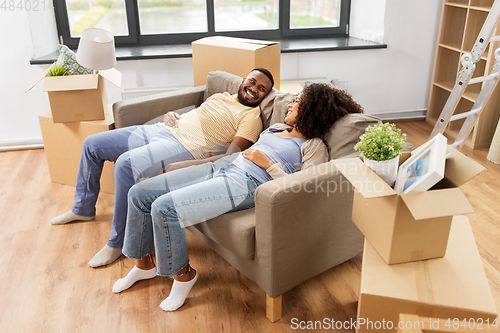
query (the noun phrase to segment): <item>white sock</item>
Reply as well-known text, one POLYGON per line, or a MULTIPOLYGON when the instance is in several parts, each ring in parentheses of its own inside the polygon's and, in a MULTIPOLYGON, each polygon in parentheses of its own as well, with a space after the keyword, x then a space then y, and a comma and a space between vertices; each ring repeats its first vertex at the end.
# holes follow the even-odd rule
POLYGON ((184 282, 180 281, 174 280, 170 294, 165 300, 163 300, 160 306, 164 311, 174 311, 181 307, 184 303, 191 289, 197 280, 198 278, 198 271, 195 276, 192 280, 184 282))
POLYGON ((112 248, 110 247, 106 244, 88 263, 88 265, 95 268, 101 266, 109 264, 113 262, 119 258, 122 254, 122 249, 120 248, 112 248))
POLYGON ((65 213, 58 216, 54 218, 50 221, 51 224, 56 225, 65 224, 74 221, 79 221, 77 220, 84 221, 88 221, 93 219, 96 217, 91 217, 81 216, 73 213, 72 211, 69 211, 65 213))
POLYGON ((141 269, 136 266, 134 266, 130 272, 123 278, 117 280, 113 286, 112 291, 115 293, 119 293, 129 288, 136 282, 141 280, 150 279, 156 276, 157 270, 156 266, 152 269, 146 270, 141 269))

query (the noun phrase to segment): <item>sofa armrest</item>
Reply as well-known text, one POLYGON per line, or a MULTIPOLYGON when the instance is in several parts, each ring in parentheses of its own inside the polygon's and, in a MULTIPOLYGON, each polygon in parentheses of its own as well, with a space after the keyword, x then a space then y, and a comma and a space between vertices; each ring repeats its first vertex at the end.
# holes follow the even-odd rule
POLYGON ((271 297, 276 297, 308 279, 361 253, 363 237, 351 219, 354 190, 352 186, 332 162, 328 162, 263 184, 256 190, 256 224, 255 233, 256 243, 255 254, 261 265, 265 266, 273 277, 267 293, 271 297))
POLYGON ((125 127, 135 125, 141 125, 154 118, 162 115, 169 111, 175 111, 179 109, 193 105, 197 107, 202 103, 205 90, 205 86, 190 88, 142 97, 117 102, 113 104, 113 111, 115 128, 125 127))

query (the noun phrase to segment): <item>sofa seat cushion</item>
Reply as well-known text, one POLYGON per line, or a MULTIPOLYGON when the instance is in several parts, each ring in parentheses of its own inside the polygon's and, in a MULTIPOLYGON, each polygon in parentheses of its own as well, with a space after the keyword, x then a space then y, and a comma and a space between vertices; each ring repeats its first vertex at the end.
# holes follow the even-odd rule
POLYGON ((227 213, 205 222, 198 223, 192 226, 197 229, 206 236, 215 242, 231 251, 241 257, 247 259, 253 259, 255 251, 255 208, 251 208, 235 212, 227 213))

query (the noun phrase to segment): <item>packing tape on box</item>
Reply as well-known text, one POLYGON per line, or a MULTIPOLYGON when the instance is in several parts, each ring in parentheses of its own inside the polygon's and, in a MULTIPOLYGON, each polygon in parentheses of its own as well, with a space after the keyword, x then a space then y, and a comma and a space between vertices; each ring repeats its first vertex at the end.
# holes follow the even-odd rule
POLYGON ((425 261, 418 261, 414 262, 414 266, 416 286, 417 296, 419 302, 431 303, 431 304, 435 302, 433 289, 429 266, 428 261, 424 260, 425 261))

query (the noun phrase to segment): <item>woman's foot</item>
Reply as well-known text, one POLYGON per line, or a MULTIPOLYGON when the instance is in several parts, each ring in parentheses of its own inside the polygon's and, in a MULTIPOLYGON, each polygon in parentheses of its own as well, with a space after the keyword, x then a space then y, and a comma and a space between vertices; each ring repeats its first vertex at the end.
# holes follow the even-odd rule
POLYGON ((188 265, 180 271, 174 276, 174 280, 170 294, 159 306, 165 311, 174 311, 181 307, 184 303, 189 293, 193 286, 196 282, 198 278, 197 271, 191 268, 188 263, 188 265))
POLYGON ((112 248, 110 247, 106 244, 103 249, 100 250, 88 263, 88 265, 94 268, 106 265, 111 263, 117 260, 122 254, 122 249, 120 248, 112 248))
POLYGON ((64 224, 75 221, 89 221, 95 218, 96 217, 89 217, 78 215, 72 212, 73 211, 69 211, 65 213, 58 216, 54 218, 50 221, 51 224, 56 225, 64 224))
POLYGON ((119 293, 129 288, 136 282, 141 280, 150 279, 156 276, 157 271, 156 267, 146 270, 141 269, 136 266, 134 266, 130 272, 123 278, 117 280, 111 290, 115 293, 119 293))

